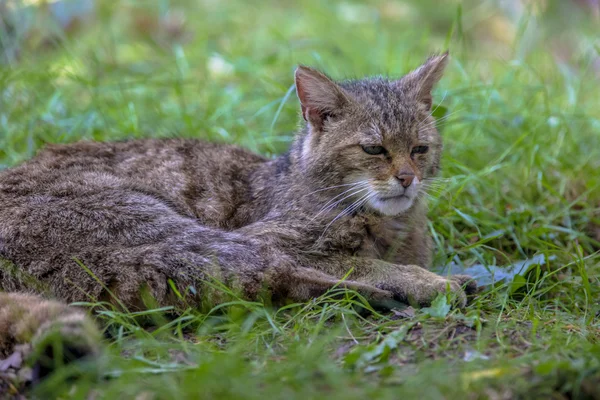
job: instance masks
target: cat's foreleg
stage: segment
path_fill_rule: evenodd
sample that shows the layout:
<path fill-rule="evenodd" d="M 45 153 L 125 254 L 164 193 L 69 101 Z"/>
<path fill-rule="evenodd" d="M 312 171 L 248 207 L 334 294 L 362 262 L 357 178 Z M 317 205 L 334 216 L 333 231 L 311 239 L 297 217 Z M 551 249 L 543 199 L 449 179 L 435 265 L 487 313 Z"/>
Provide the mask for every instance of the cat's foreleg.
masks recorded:
<path fill-rule="evenodd" d="M 392 293 L 394 300 L 419 306 L 429 306 L 439 293 L 449 293 L 453 294 L 457 306 L 462 307 L 466 305 L 468 296 L 476 292 L 476 285 L 470 276 L 458 275 L 447 277 L 439 275 L 419 266 L 413 265 L 402 265 L 390 263 L 382 260 L 358 257 L 333 256 L 323 262 L 319 262 L 319 266 L 327 273 L 334 276 L 341 277 L 348 274 L 348 279 Z"/>

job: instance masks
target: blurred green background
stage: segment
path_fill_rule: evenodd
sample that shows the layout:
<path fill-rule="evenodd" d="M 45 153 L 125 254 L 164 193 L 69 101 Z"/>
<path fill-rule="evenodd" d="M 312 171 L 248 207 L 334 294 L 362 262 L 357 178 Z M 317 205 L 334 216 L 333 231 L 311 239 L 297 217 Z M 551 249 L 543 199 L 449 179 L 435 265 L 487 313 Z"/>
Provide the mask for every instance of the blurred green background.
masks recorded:
<path fill-rule="evenodd" d="M 572 73 L 587 73 L 596 78 L 600 72 L 598 57 L 598 5 L 592 1 L 449 1 L 302 1 L 293 2 L 263 1 L 64 0 L 58 1 L 0 0 L 0 59 L 2 63 L 1 136 L 5 137 L 0 158 L 10 163 L 29 156 L 39 143 L 91 138 L 103 139 L 133 136 L 178 134 L 195 136 L 207 135 L 229 141 L 241 141 L 264 152 L 282 151 L 296 125 L 295 98 L 284 97 L 292 83 L 292 71 L 299 62 L 318 67 L 339 78 L 378 74 L 397 76 L 418 65 L 431 53 L 450 49 L 456 62 L 440 92 L 452 85 L 454 90 L 483 90 L 503 78 L 494 71 L 512 69 L 513 74 L 530 74 L 522 89 L 545 83 L 538 75 L 548 73 L 548 64 L 559 64 L 552 72 L 567 80 Z M 462 107 L 465 115 L 482 113 L 484 105 L 469 104 Z M 505 105 L 515 110 L 524 105 L 520 99 Z M 22 129 L 27 126 L 27 140 L 22 140 Z"/>

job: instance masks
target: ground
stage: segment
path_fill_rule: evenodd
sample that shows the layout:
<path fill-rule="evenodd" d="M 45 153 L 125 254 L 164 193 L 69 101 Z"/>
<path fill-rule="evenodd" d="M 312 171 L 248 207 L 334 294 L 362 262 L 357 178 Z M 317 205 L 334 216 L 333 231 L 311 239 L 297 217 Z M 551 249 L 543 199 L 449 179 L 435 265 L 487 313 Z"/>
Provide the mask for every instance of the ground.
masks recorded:
<path fill-rule="evenodd" d="M 298 122 L 298 104 L 293 91 L 292 72 L 298 63 L 319 67 L 337 79 L 376 74 L 397 76 L 419 65 L 430 53 L 449 49 L 453 59 L 435 95 L 436 113 L 445 144 L 442 178 L 431 195 L 430 228 L 437 247 L 435 266 L 476 272 L 484 290 L 463 310 L 450 310 L 443 296 L 430 309 L 407 309 L 384 314 L 362 312 L 360 298 L 332 299 L 332 295 L 277 310 L 263 304 L 235 301 L 211 310 L 187 310 L 175 319 L 163 315 L 169 310 L 150 310 L 153 329 L 140 326 L 137 315 L 106 309 L 96 318 L 107 330 L 108 355 L 80 368 L 84 377 L 68 381 L 69 369 L 62 370 L 35 390 L 41 398 L 146 399 L 189 398 L 424 398 L 429 399 L 600 398 L 600 253 L 600 54 L 598 8 L 579 1 L 409 1 L 327 2 L 304 0 L 295 2 L 195 1 L 132 1 L 20 2 L 0 1 L 0 106 L 0 167 L 8 167 L 30 157 L 46 143 L 64 143 L 84 139 L 105 140 L 176 135 L 236 143 L 271 157 L 287 149 Z M 0 387 L 9 397 L 24 389 L 9 366 L 0 378 Z"/>

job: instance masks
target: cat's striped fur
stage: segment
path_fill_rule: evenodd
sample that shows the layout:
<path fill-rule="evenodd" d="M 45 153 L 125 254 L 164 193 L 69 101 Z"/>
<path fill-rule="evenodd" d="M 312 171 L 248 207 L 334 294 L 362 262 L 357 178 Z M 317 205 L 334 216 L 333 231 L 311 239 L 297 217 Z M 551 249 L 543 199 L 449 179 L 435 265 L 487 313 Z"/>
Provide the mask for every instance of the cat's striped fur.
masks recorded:
<path fill-rule="evenodd" d="M 395 301 L 427 305 L 439 292 L 451 289 L 461 305 L 473 287 L 464 276 L 447 278 L 428 272 L 432 245 L 427 233 L 425 184 L 438 170 L 442 145 L 431 114 L 431 89 L 441 76 L 448 59 L 446 54 L 430 58 L 423 66 L 398 80 L 373 78 L 336 83 L 313 69 L 301 66 L 296 72 L 296 86 L 305 123 L 289 152 L 272 161 L 236 147 L 191 140 L 148 140 L 108 143 L 85 142 L 48 147 L 30 161 L 0 173 L 0 256 L 16 267 L 0 269 L 0 288 L 11 293 L 0 294 L 0 349 L 5 355 L 15 343 L 40 342 L 50 332 L 58 330 L 78 355 L 97 352 L 98 333 L 83 312 L 64 305 L 74 301 L 104 301 L 134 311 L 145 307 L 141 292 L 146 291 L 161 306 L 179 302 L 170 285 L 172 281 L 190 304 L 220 300 L 218 293 L 208 291 L 205 280 L 217 279 L 251 300 L 266 294 L 276 300 L 306 301 L 340 284 L 363 293 L 374 305 L 389 306 Z M 59 303 L 24 293 L 36 292 Z"/>

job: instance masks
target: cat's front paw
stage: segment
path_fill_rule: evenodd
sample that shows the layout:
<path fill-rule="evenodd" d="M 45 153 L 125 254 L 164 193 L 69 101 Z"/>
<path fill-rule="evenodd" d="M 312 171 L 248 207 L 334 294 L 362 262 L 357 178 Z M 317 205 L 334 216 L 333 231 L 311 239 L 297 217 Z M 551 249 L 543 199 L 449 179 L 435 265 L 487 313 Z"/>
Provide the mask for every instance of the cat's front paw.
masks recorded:
<path fill-rule="evenodd" d="M 471 277 L 464 275 L 458 275 L 447 277 L 438 275 L 417 266 L 403 266 L 401 271 L 398 276 L 394 276 L 388 282 L 377 285 L 381 288 L 392 292 L 396 300 L 421 307 L 425 307 L 431 305 L 432 301 L 441 293 L 450 294 L 455 306 L 461 308 L 466 306 L 469 297 L 475 293 L 477 289 L 476 283 Z"/>
<path fill-rule="evenodd" d="M 419 305 L 424 306 L 430 305 L 433 300 L 437 297 L 439 293 L 443 293 L 450 294 L 453 301 L 453 305 L 459 308 L 465 307 L 468 303 L 469 297 L 475 293 L 477 289 L 476 283 L 470 276 L 464 275 L 457 275 L 449 277 L 437 276 L 436 274 L 436 279 L 432 281 L 432 288 L 425 289 L 426 296 L 422 297 Z"/>

